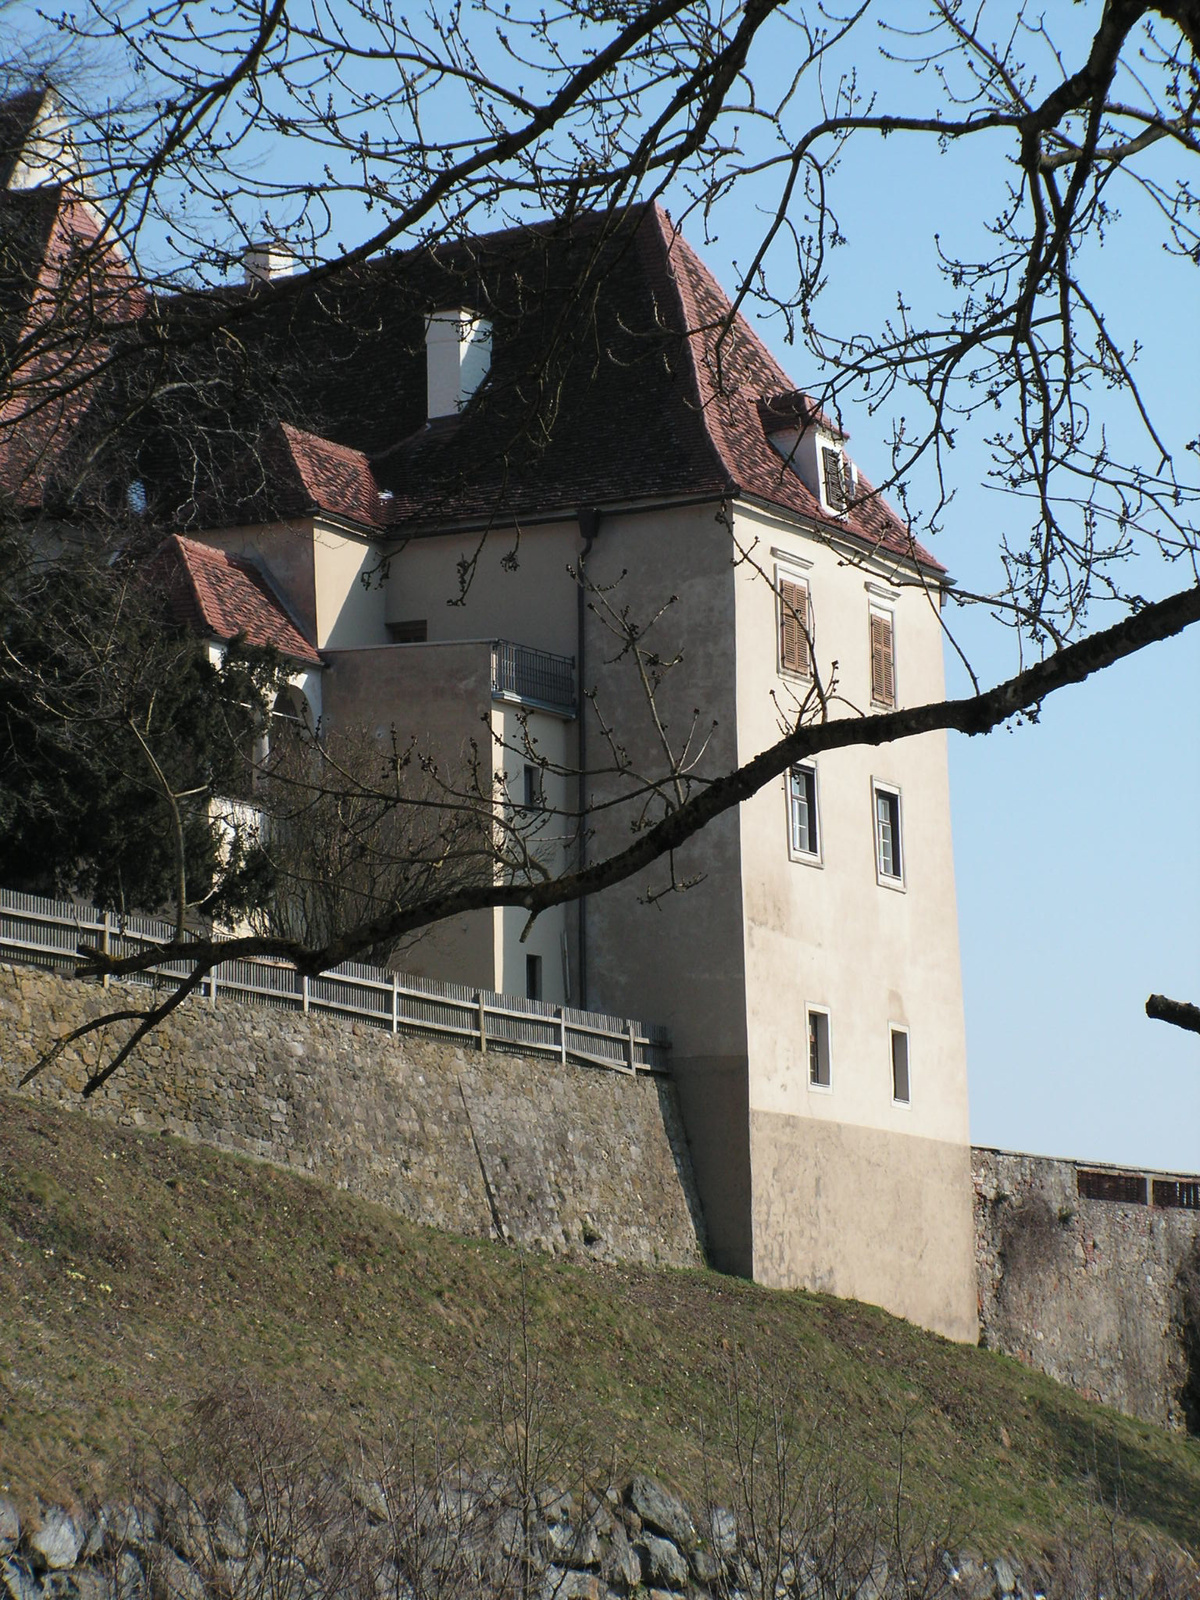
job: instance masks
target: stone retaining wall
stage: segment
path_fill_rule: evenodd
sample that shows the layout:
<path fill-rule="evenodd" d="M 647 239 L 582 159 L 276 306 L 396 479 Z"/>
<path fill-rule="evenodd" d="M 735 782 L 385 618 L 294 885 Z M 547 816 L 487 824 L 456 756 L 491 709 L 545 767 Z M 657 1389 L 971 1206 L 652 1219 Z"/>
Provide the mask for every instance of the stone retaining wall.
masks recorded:
<path fill-rule="evenodd" d="M 978 1148 L 973 1151 L 976 1246 L 982 1343 L 1023 1360 L 1091 1398 L 1160 1425 L 1200 1431 L 1200 1210 L 1090 1198 L 1080 1194 L 1079 1172 L 1099 1174 L 1095 1187 L 1118 1193 L 1137 1189 L 1141 1173 L 1126 1176 L 1080 1163 Z"/>
<path fill-rule="evenodd" d="M 562 1064 L 541 1056 L 472 1052 L 457 1045 L 384 1033 L 367 1025 L 231 1003 L 194 1000 L 183 1004 L 92 1099 L 83 1103 L 78 1095 L 97 1058 L 94 1039 L 68 1050 L 22 1093 L 44 1102 L 83 1109 L 119 1124 L 156 1129 L 296 1169 L 387 1206 L 406 1218 L 458 1234 L 499 1236 L 554 1252 L 574 1249 L 604 1260 L 698 1266 L 703 1259 L 701 1216 L 673 1087 L 667 1079 Z M 49 1042 L 122 999 L 145 1006 L 146 989 L 101 988 L 29 967 L 0 966 L 0 1085 L 11 1090 Z"/>

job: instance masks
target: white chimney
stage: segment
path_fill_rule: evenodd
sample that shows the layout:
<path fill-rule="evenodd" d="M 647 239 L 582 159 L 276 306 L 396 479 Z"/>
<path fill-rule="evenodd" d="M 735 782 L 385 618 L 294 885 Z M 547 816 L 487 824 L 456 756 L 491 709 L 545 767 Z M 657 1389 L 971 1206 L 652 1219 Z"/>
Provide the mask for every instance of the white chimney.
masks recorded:
<path fill-rule="evenodd" d="M 291 275 L 296 271 L 296 258 L 286 245 L 278 241 L 263 241 L 250 244 L 244 252 L 242 258 L 246 284 L 266 282 Z"/>
<path fill-rule="evenodd" d="M 490 322 L 464 307 L 435 311 L 426 320 L 427 387 L 427 415 L 430 420 L 459 414 L 487 375 L 491 360 L 492 328 Z"/>

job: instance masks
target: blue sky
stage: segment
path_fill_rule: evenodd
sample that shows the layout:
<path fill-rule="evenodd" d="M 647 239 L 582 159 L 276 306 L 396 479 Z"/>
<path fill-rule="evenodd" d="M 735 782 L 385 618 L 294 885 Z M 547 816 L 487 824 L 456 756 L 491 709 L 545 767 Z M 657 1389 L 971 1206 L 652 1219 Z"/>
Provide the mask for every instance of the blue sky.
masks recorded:
<path fill-rule="evenodd" d="M 1040 721 L 973 740 L 951 735 L 950 757 L 974 1141 L 1092 1159 L 1200 1170 L 1200 1039 L 1144 1017 L 1144 999 L 1152 990 L 1200 1003 L 1200 627 L 1048 700 Z M 1003 136 L 969 141 L 939 157 L 925 141 L 864 139 L 842 160 L 836 202 L 848 243 L 833 253 L 821 309 L 827 321 L 851 330 L 878 323 L 901 289 L 916 305 L 940 303 L 932 238 L 969 243 L 1002 202 L 1008 147 Z M 1200 415 L 1200 329 L 1196 268 L 1164 255 L 1149 213 L 1129 195 L 1129 213 L 1088 261 L 1092 287 L 1110 307 L 1123 343 L 1142 342 L 1141 380 L 1174 449 L 1181 452 Z M 954 455 L 956 498 L 936 553 L 963 583 L 983 589 L 995 581 L 996 530 L 1020 524 L 1026 508 L 984 487 L 989 460 L 979 442 L 966 433 Z M 730 286 L 761 224 L 766 191 L 744 184 L 723 203 L 707 245 L 697 219 L 686 230 L 720 280 Z M 979 608 L 950 618 L 985 680 L 1006 676 L 1016 666 L 1007 635 Z M 872 477 L 882 476 L 890 415 L 847 414 L 852 452 Z M 863 58 L 894 108 L 918 110 L 928 104 L 931 85 L 904 68 Z M 786 345 L 780 323 L 759 321 L 758 330 L 799 384 L 820 378 L 802 352 Z M 1153 596 L 1187 583 L 1187 573 L 1146 561 L 1135 581 Z M 304 153 L 282 146 L 270 153 L 272 171 L 303 170 Z M 348 210 L 338 218 L 338 235 L 356 239 L 364 221 Z M 1095 4 L 1073 9 L 1062 25 L 1078 31 L 1099 9 Z M 32 26 L 33 7 L 19 4 L 5 20 Z M 962 693 L 966 681 L 950 660 L 950 691 Z M 1108 420 L 1115 431 L 1128 428 L 1128 415 L 1116 409 Z M 781 49 L 763 74 L 787 65 Z"/>

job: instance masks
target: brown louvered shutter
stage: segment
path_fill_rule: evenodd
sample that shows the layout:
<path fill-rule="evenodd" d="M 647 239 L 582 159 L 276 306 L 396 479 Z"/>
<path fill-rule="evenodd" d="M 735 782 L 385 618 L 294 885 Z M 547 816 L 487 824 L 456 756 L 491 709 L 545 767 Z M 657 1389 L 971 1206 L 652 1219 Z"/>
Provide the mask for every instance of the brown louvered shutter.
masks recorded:
<path fill-rule="evenodd" d="M 843 471 L 841 453 L 837 448 L 824 446 L 821 452 L 825 503 L 833 510 L 841 512 L 846 509 L 847 501 Z"/>
<path fill-rule="evenodd" d="M 784 669 L 809 676 L 810 668 L 807 632 L 808 622 L 808 592 L 803 585 L 785 580 L 780 580 L 781 616 L 781 664 Z"/>
<path fill-rule="evenodd" d="M 893 622 L 891 617 L 873 611 L 870 616 L 871 644 L 872 699 L 878 704 L 893 706 L 895 701 Z"/>

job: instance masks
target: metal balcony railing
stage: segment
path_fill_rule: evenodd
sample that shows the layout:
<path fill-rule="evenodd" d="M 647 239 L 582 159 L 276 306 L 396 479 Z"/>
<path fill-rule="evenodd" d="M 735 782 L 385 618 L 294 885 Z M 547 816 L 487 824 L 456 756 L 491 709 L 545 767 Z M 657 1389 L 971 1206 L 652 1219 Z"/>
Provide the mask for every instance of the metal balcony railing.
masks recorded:
<path fill-rule="evenodd" d="M 498 640 L 492 643 L 492 694 L 508 696 L 573 717 L 577 708 L 574 659 L 506 641 Z"/>

